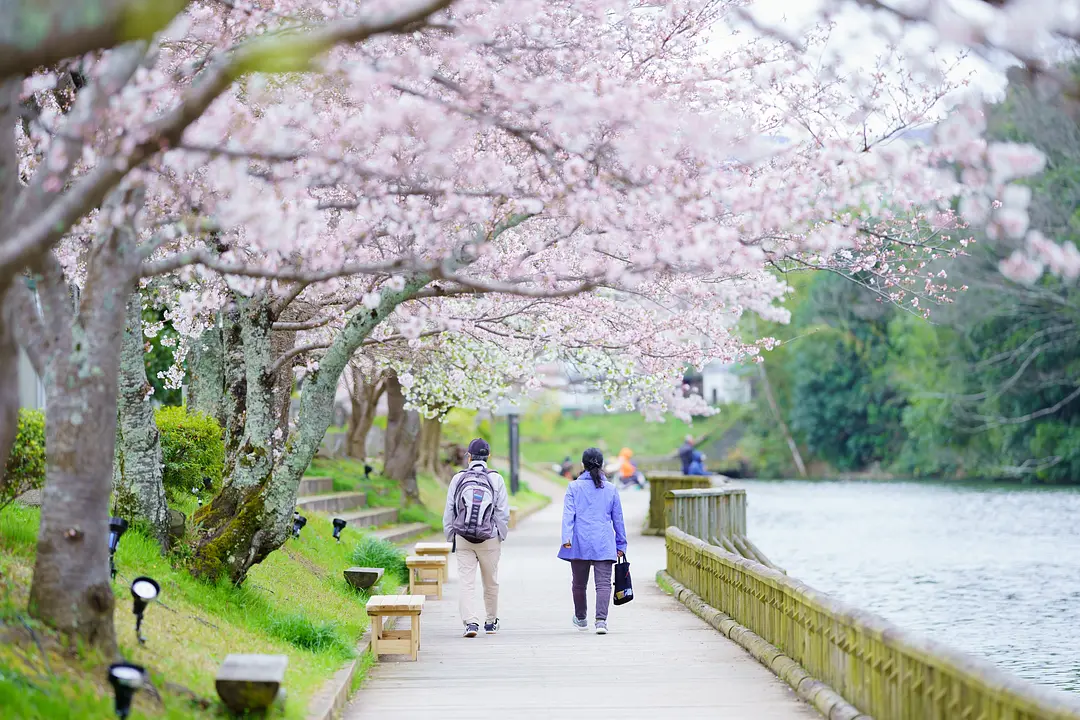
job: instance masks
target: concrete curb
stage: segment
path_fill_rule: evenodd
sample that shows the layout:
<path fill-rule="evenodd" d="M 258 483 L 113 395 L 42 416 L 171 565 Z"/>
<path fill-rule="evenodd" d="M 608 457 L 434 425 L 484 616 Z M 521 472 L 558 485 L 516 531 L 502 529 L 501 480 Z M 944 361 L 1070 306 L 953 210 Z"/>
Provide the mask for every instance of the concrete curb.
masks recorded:
<path fill-rule="evenodd" d="M 364 655 L 370 650 L 370 630 L 365 632 L 356 648 L 357 657 L 342 667 L 314 698 L 310 702 L 306 720 L 334 720 L 342 715 L 349 702 L 351 687 Z"/>
<path fill-rule="evenodd" d="M 873 720 L 871 716 L 864 714 L 848 702 L 831 687 L 809 675 L 799 664 L 752 631 L 738 623 L 728 615 L 705 603 L 703 599 L 677 581 L 664 570 L 657 572 L 657 580 L 670 585 L 673 589 L 675 598 L 693 612 L 747 651 L 793 688 L 797 695 L 815 708 L 828 720 Z"/>

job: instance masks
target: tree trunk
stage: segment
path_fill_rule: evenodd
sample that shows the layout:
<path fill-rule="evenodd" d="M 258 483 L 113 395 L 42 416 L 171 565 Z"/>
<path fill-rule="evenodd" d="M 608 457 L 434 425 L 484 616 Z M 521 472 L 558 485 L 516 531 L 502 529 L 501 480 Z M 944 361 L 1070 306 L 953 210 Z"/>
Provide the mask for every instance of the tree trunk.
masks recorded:
<path fill-rule="evenodd" d="M 441 418 L 423 418 L 421 428 L 419 458 L 419 468 L 423 471 L 438 476 L 441 470 L 441 439 L 442 425 Z"/>
<path fill-rule="evenodd" d="M 8 458 L 17 433 L 18 419 L 18 412 L 20 405 L 19 391 L 18 352 L 13 326 L 14 322 L 4 307 L 0 307 L 0 456 L 4 461 L 0 466 L 0 482 L 3 478 Z M 7 287 L 0 287 L 0 302 L 4 302 L 7 295 Z"/>
<path fill-rule="evenodd" d="M 808 474 L 796 442 L 783 418 L 772 390 L 763 361 L 757 364 L 759 373 L 768 402 L 779 427 L 784 437 L 800 476 L 805 478 Z"/>
<path fill-rule="evenodd" d="M 108 541 L 109 500 L 117 430 L 118 377 L 128 296 L 133 289 L 139 266 L 134 227 L 129 224 L 108 229 L 95 239 L 87 260 L 87 278 L 78 316 L 72 318 L 69 304 L 62 315 L 55 301 L 43 302 L 54 323 L 70 323 L 61 329 L 62 340 L 47 367 L 45 377 L 48 418 L 46 425 L 47 468 L 29 607 L 32 615 L 73 639 L 112 655 L 117 647 L 113 619 L 114 599 L 110 583 Z M 119 189 L 108 198 L 102 211 L 107 214 L 119 207 L 140 207 L 141 199 Z"/>
<path fill-rule="evenodd" d="M 147 379 L 145 367 L 145 342 L 142 325 L 142 292 L 136 288 L 129 296 L 121 351 L 118 400 L 119 428 L 114 469 L 114 513 L 118 516 L 144 522 L 166 552 L 169 542 L 169 515 L 162 478 L 162 451 L 150 396 L 152 388 Z"/>
<path fill-rule="evenodd" d="M 222 328 L 217 323 L 202 333 L 192 346 L 189 367 L 189 378 L 187 406 L 191 411 L 213 417 L 225 428 L 225 372 L 223 334 Z"/>
<path fill-rule="evenodd" d="M 242 583 L 251 567 L 263 560 L 288 539 L 300 479 L 315 455 L 332 420 L 335 397 L 341 374 L 366 337 L 402 302 L 410 298 L 430 281 L 422 275 L 410 279 L 401 291 L 383 293 L 379 307 L 352 315 L 320 360 L 318 368 L 305 377 L 296 432 L 286 448 L 284 441 L 272 443 L 275 426 L 272 407 L 270 340 L 270 325 L 265 306 L 253 308 L 255 301 L 245 301 L 242 323 L 247 392 L 244 437 L 237 453 L 237 461 L 229 467 L 221 492 L 194 517 L 200 530 L 191 572 L 205 578 L 229 577 L 236 584 Z"/>
<path fill-rule="evenodd" d="M 402 488 L 406 503 L 411 505 L 420 501 L 416 475 L 421 425 L 420 414 L 414 410 L 404 410 L 405 400 L 398 377 L 394 374 L 387 379 L 387 389 L 388 409 L 385 445 L 385 459 L 384 472 L 386 476 L 399 482 Z"/>
<path fill-rule="evenodd" d="M 385 390 L 385 378 L 378 378 L 373 381 L 366 377 L 363 371 L 355 365 L 350 365 L 350 375 L 349 390 L 351 410 L 347 440 L 347 453 L 350 457 L 360 460 L 367 459 L 367 439 L 373 424 L 379 400 Z"/>
<path fill-rule="evenodd" d="M 222 336 L 224 391 L 223 408 L 224 420 L 223 424 L 226 468 L 234 465 L 244 430 L 246 415 L 247 377 L 246 372 L 240 312 L 237 306 L 232 305 L 222 313 Z"/>

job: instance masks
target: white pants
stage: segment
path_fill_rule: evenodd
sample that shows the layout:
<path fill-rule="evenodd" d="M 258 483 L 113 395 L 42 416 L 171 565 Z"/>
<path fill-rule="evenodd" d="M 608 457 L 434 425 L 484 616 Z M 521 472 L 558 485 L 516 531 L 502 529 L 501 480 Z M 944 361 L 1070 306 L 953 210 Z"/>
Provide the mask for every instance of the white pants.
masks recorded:
<path fill-rule="evenodd" d="M 460 587 L 459 610 L 464 625 L 479 624 L 475 594 L 475 576 L 479 564 L 482 579 L 486 617 L 486 622 L 492 622 L 497 619 L 498 591 L 498 567 L 501 551 L 501 541 L 496 537 L 477 544 L 458 537 L 456 541 L 456 553 Z"/>

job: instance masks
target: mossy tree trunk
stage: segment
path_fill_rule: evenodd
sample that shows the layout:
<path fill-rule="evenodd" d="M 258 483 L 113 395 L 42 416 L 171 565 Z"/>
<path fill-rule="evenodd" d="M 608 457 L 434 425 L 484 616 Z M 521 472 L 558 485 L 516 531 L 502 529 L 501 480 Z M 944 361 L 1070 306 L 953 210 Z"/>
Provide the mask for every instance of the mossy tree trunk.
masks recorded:
<path fill-rule="evenodd" d="M 385 460 L 384 471 L 386 476 L 395 480 L 400 484 L 407 504 L 420 503 L 419 491 L 416 477 L 421 425 L 421 418 L 417 411 L 404 409 L 405 400 L 400 382 L 396 374 L 392 374 L 387 381 L 387 391 L 388 409 L 385 445 Z"/>
<path fill-rule="evenodd" d="M 284 437 L 274 437 L 277 425 L 274 413 L 271 338 L 273 320 L 270 299 L 265 297 L 238 301 L 246 384 L 246 408 L 242 435 L 231 463 L 228 458 L 222 490 L 194 516 L 199 533 L 191 570 L 197 576 L 213 579 L 227 577 L 236 584 L 243 582 L 250 568 L 264 559 L 288 539 L 300 479 L 316 453 L 331 421 L 338 382 L 351 357 L 373 330 L 401 303 L 412 297 L 430 281 L 426 274 L 410 277 L 401 291 L 384 293 L 378 308 L 353 314 L 322 356 L 318 368 L 306 376 L 302 391 L 296 432 L 286 445 Z"/>
<path fill-rule="evenodd" d="M 109 503 L 117 428 L 117 405 L 120 358 L 128 298 L 140 270 L 135 231 L 130 219 L 94 238 L 87 260 L 87 274 L 78 314 L 74 312 L 59 263 L 51 253 L 44 261 L 39 291 L 43 316 L 39 338 L 44 344 L 48 361 L 44 368 L 48 415 L 46 426 L 47 469 L 29 607 L 32 615 L 69 637 L 111 655 L 116 647 L 113 619 L 114 600 L 109 575 L 108 531 Z M 141 192 L 115 191 L 106 201 L 103 212 L 141 207 Z"/>
<path fill-rule="evenodd" d="M 360 461 L 367 457 L 367 439 L 373 424 L 379 400 L 385 391 L 386 379 L 384 375 L 369 377 L 357 364 L 353 363 L 349 365 L 349 380 L 348 384 L 351 409 L 347 439 L 347 455 Z"/>
<path fill-rule="evenodd" d="M 138 520 L 145 524 L 160 543 L 163 551 L 169 548 L 169 517 L 163 482 L 162 451 L 151 399 L 153 389 L 147 379 L 145 365 L 145 342 L 142 325 L 143 293 L 136 287 L 128 298 L 120 361 L 118 412 L 119 429 L 114 468 L 114 498 L 116 514 L 129 520 Z"/>
<path fill-rule="evenodd" d="M 225 468 L 231 467 L 234 463 L 237 451 L 243 436 L 246 413 L 247 378 L 246 372 L 240 313 L 238 306 L 234 302 L 222 314 L 222 337 L 224 396 L 222 405 L 224 416 L 222 426 L 224 431 L 225 459 Z"/>
<path fill-rule="evenodd" d="M 190 411 L 207 415 L 216 419 L 224 428 L 226 424 L 225 411 L 225 372 L 223 330 L 220 323 L 216 323 L 204 331 L 192 345 L 190 357 L 187 405 Z"/>

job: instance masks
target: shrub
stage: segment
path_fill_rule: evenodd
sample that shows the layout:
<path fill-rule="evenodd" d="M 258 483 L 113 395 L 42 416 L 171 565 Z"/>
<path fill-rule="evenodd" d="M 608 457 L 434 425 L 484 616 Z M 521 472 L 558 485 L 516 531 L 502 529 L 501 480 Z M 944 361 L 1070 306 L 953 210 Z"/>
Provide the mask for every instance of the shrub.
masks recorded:
<path fill-rule="evenodd" d="M 400 578 L 408 578 L 408 572 L 406 564 L 406 555 L 397 547 L 388 541 L 372 537 L 365 537 L 353 550 L 351 560 L 354 565 L 362 567 L 383 568 L 387 574 L 391 574 Z"/>
<path fill-rule="evenodd" d="M 318 653 L 329 653 L 344 659 L 352 656 L 353 652 L 349 642 L 338 625 L 332 622 L 323 623 L 314 621 L 304 615 L 292 614 L 272 618 L 267 628 L 270 635 L 287 642 L 296 647 Z"/>
<path fill-rule="evenodd" d="M 164 466 L 163 483 L 167 493 L 173 499 L 193 492 L 198 495 L 208 490 L 204 486 L 204 478 L 208 478 L 215 488 L 220 485 L 224 461 L 224 446 L 222 429 L 214 418 L 198 413 L 188 413 L 184 407 L 163 407 L 156 412 L 156 421 L 160 432 Z"/>
<path fill-rule="evenodd" d="M 20 495 L 32 489 L 39 489 L 44 485 L 46 464 L 45 447 L 45 415 L 37 410 L 19 409 L 17 434 L 8 459 L 4 476 L 0 483 L 0 508 L 4 507 Z"/>

